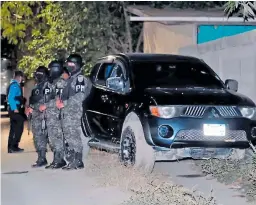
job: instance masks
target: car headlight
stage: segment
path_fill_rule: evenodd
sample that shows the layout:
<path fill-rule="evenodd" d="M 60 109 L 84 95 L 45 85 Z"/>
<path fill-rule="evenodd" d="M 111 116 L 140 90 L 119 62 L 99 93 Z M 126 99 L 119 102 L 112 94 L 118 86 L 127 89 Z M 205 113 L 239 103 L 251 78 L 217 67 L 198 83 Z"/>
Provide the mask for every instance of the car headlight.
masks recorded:
<path fill-rule="evenodd" d="M 183 108 L 178 106 L 150 106 L 150 111 L 153 116 L 159 117 L 167 119 L 167 118 L 171 118 L 180 116 L 181 112 Z"/>
<path fill-rule="evenodd" d="M 250 119 L 255 119 L 256 121 L 256 108 L 254 107 L 240 107 L 239 109 L 243 117 Z"/>

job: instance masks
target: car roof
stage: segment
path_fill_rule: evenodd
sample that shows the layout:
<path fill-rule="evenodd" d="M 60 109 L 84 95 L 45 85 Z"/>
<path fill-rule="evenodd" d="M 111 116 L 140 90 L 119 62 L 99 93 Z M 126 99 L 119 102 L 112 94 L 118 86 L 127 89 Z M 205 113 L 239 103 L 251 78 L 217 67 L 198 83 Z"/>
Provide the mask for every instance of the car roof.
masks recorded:
<path fill-rule="evenodd" d="M 190 61 L 197 62 L 201 60 L 199 59 L 194 57 L 188 56 L 179 55 L 167 54 L 158 54 L 140 53 L 121 53 L 114 56 L 121 56 L 125 58 L 130 61 L 136 62 L 137 60 L 138 62 L 145 61 L 150 61 L 165 62 L 178 60 L 185 61 Z"/>

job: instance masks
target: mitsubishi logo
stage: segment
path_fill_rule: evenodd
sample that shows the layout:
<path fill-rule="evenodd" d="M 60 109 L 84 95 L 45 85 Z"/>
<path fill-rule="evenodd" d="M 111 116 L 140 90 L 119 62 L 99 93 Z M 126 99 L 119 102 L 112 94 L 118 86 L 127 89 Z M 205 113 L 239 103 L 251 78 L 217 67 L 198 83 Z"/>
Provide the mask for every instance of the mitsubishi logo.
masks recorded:
<path fill-rule="evenodd" d="M 219 118 L 220 116 L 216 110 L 215 108 L 211 108 L 211 109 L 208 116 L 211 118 Z"/>

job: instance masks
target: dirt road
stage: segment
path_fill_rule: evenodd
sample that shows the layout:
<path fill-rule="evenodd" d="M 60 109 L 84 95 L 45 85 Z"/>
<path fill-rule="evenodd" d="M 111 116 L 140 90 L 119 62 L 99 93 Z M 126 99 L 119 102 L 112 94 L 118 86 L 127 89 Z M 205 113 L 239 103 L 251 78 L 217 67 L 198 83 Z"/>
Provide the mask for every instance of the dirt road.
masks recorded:
<path fill-rule="evenodd" d="M 60 170 L 45 170 L 44 168 L 32 169 L 31 165 L 36 159 L 36 155 L 33 144 L 32 138 L 32 134 L 28 135 L 25 129 L 20 146 L 25 149 L 25 153 L 12 154 L 8 154 L 6 149 L 9 125 L 9 118 L 1 118 L 1 157 L 2 201 L 2 205 L 15 205 L 19 202 L 19 205 L 46 205 L 60 204 L 63 205 L 102 205 L 100 204 L 109 205 L 119 205 L 123 202 L 129 199 L 132 194 L 131 189 L 125 188 L 125 186 L 140 185 L 142 189 L 144 188 L 141 179 L 135 177 L 135 173 L 128 173 L 125 171 L 117 171 L 114 166 L 110 164 L 111 160 L 110 156 L 100 152 L 95 152 L 91 151 L 86 164 L 87 169 L 67 172 Z M 239 197 L 239 194 L 214 180 L 208 180 L 198 171 L 193 169 L 190 161 L 183 161 L 175 163 L 156 163 L 154 174 L 165 174 L 165 180 L 170 182 L 170 176 L 172 181 L 189 189 L 196 188 L 206 196 L 210 194 L 211 189 L 213 189 L 213 195 L 216 197 L 218 204 L 231 205 L 243 205 L 247 204 L 244 198 Z M 182 190 L 173 185 L 174 190 L 180 192 L 181 196 L 172 192 L 172 200 L 175 196 L 182 199 Z M 48 152 L 48 161 L 51 162 L 52 158 L 52 153 Z"/>

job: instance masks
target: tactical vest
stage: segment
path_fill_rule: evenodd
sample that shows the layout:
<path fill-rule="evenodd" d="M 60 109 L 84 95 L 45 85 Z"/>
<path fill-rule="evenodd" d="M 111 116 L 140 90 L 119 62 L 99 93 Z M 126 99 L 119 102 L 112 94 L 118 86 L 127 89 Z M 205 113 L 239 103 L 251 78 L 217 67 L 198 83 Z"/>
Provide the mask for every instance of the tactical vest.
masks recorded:
<path fill-rule="evenodd" d="M 49 83 L 46 83 L 46 85 L 43 89 L 43 91 L 44 103 L 48 103 L 50 100 L 54 99 L 55 95 L 55 93 L 53 89 L 49 86 Z"/>
<path fill-rule="evenodd" d="M 63 90 L 63 85 L 60 81 L 60 80 L 56 83 L 55 88 L 55 95 L 59 97 L 59 98 L 63 98 L 60 96 L 62 96 Z"/>
<path fill-rule="evenodd" d="M 50 101 L 52 99 L 54 99 L 54 94 L 52 89 L 50 88 L 48 83 L 40 83 L 33 89 L 31 94 L 29 104 L 32 105 L 38 103 L 43 100 L 44 103 L 46 103 Z"/>
<path fill-rule="evenodd" d="M 32 89 L 31 95 L 29 99 L 29 105 L 33 105 L 40 102 L 41 99 L 43 99 L 43 85 L 45 84 L 41 83 L 37 85 L 36 86 L 33 90 Z"/>
<path fill-rule="evenodd" d="M 67 86 L 65 86 L 62 92 L 62 100 L 67 100 L 71 97 L 77 94 L 78 93 L 84 93 L 86 88 L 85 85 L 85 80 L 83 75 L 79 75 L 75 77 L 71 77 L 68 81 L 68 82 Z M 74 86 L 72 86 L 72 84 L 75 80 L 76 81 Z"/>

